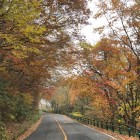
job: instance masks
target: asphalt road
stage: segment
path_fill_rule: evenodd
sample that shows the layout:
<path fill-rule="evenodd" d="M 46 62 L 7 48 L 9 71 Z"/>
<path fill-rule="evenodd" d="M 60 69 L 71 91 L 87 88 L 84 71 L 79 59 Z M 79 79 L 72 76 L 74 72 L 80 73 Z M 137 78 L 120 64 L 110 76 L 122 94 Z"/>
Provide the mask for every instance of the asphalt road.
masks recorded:
<path fill-rule="evenodd" d="M 30 135 L 26 140 L 113 140 L 113 137 L 110 136 L 103 133 L 101 133 L 93 129 L 91 129 L 75 121 L 70 118 L 63 115 L 57 114 L 47 114 L 43 119 L 37 130 Z"/>

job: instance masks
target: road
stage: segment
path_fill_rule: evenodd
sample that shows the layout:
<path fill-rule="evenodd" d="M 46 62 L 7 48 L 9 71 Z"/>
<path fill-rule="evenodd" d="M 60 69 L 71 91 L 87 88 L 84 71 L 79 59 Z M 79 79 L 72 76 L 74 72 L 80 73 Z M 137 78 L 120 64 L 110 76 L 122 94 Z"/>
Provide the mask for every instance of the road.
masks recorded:
<path fill-rule="evenodd" d="M 47 114 L 43 119 L 37 130 L 30 135 L 26 140 L 113 140 L 113 137 L 110 136 L 95 130 L 87 127 L 77 122 L 66 116 L 58 114 Z"/>

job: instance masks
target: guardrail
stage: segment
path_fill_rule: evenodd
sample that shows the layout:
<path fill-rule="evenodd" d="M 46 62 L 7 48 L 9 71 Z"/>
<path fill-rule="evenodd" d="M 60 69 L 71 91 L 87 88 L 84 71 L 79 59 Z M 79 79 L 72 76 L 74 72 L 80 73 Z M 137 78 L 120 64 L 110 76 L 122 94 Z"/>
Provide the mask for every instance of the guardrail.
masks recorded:
<path fill-rule="evenodd" d="M 71 117 L 71 118 L 76 120 L 85 124 L 87 124 L 99 127 L 104 129 L 113 131 L 114 132 L 118 132 L 120 134 L 124 134 L 130 136 L 128 137 L 133 136 L 135 137 L 136 135 L 140 140 L 140 129 L 135 128 L 129 125 L 123 124 L 121 123 L 107 122 L 96 120 L 83 117 L 75 116 L 71 114 L 65 114 L 70 117 Z"/>

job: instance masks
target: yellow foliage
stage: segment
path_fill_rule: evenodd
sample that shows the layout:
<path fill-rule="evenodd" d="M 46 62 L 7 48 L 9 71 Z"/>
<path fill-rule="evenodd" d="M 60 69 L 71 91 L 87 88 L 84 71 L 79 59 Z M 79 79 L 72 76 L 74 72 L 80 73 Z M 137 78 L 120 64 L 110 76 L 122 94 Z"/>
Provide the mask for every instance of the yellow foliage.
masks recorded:
<path fill-rule="evenodd" d="M 29 105 L 31 105 L 33 101 L 34 101 L 33 96 L 29 95 L 31 94 L 24 93 L 23 95 L 24 99 L 24 102 Z"/>

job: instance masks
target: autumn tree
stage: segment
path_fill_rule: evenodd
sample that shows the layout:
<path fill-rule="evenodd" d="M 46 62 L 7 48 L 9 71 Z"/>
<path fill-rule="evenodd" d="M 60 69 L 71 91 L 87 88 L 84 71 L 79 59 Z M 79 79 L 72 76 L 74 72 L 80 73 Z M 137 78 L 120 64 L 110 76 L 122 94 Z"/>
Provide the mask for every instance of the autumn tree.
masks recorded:
<path fill-rule="evenodd" d="M 1 4 L 1 46 L 1 63 L 2 61 L 1 69 L 5 69 L 9 72 L 16 73 L 16 75 L 21 76 L 25 75 L 29 76 L 28 68 L 38 62 L 40 69 L 48 71 L 47 70 L 59 64 L 60 66 L 60 59 L 62 59 L 61 62 L 65 60 L 66 56 L 64 51 L 67 51 L 67 47 L 71 45 L 70 42 L 70 37 L 71 33 L 76 34 L 70 30 L 77 28 L 81 24 L 85 24 L 88 17 L 89 11 L 86 6 L 88 2 L 84 1 L 80 1 L 78 5 L 71 1 L 43 1 L 45 2 L 39 1 L 17 1 L 11 0 L 13 1 L 2 1 Z M 19 68 L 14 70 L 14 66 Z"/>
<path fill-rule="evenodd" d="M 76 28 L 81 24 L 85 24 L 88 17 L 89 11 L 87 8 L 87 2 L 83 0 L 78 2 L 80 3 L 76 5 L 74 1 L 69 1 L 51 0 L 47 1 L 37 0 L 32 1 L 26 0 L 27 1 L 21 0 L 2 0 L 0 3 L 0 81 L 6 80 L 6 86 L 5 86 L 8 97 L 13 97 L 13 103 L 16 96 L 24 102 L 24 100 L 26 104 L 26 97 L 28 97 L 29 105 L 33 110 L 36 110 L 38 106 L 39 97 L 42 87 L 46 85 L 46 80 L 50 78 L 51 72 L 56 66 L 61 65 L 67 56 L 65 55 L 69 48 L 72 47 L 71 42 L 73 37 L 79 37 L 74 33 L 78 33 L 78 30 L 71 30 Z M 2 94 L 0 102 L 4 108 L 3 104 L 6 98 L 3 98 L 4 95 Z M 2 112 L 0 115 L 2 116 Z M 18 116 L 22 116 L 21 114 Z"/>
<path fill-rule="evenodd" d="M 30 117 L 33 112 L 38 108 L 38 104 L 40 96 L 39 95 L 47 84 L 47 80 L 51 77 L 52 70 L 56 68 L 59 65 L 63 65 L 67 66 L 66 59 L 67 61 L 71 60 L 68 50 L 72 47 L 71 41 L 76 38 L 81 38 L 78 36 L 79 26 L 87 23 L 88 16 L 90 12 L 87 7 L 87 1 L 85 0 L 76 2 L 72 0 L 43 0 L 1 0 L 0 3 L 0 124 L 2 120 L 5 123 L 11 121 L 16 121 L 21 122 Z"/>
<path fill-rule="evenodd" d="M 1 28 L 1 69 L 4 69 L 9 72 L 16 75 L 14 77 L 21 79 L 22 75 L 29 77 L 30 73 L 37 76 L 37 75 L 42 73 L 41 77 L 45 75 L 45 72 L 48 76 L 48 69 L 60 64 L 59 60 L 63 54 L 63 60 L 64 62 L 66 47 L 70 46 L 70 34 L 66 33 L 66 28 L 71 26 L 76 28 L 80 24 L 84 24 L 88 16 L 86 16 L 89 12 L 86 7 L 87 4 L 86 1 L 82 1 L 80 5 L 75 5 L 75 3 L 71 1 L 43 1 L 45 2 L 39 1 L 17 1 L 11 0 L 13 1 L 2 1 L 1 4 Z M 35 67 L 35 69 L 30 69 L 30 67 Z M 34 73 L 36 68 L 36 73 Z"/>
<path fill-rule="evenodd" d="M 91 46 L 83 49 L 87 50 L 85 51 L 85 55 L 87 58 L 87 64 L 88 68 L 86 69 L 93 73 L 89 77 L 94 81 L 92 82 L 96 83 L 99 90 L 98 92 L 101 94 L 105 96 L 108 101 L 110 108 L 112 112 L 112 116 L 111 120 L 117 119 L 116 118 L 117 113 L 126 123 L 130 122 L 129 123 L 134 126 L 136 125 L 136 121 L 139 115 L 139 93 L 137 89 L 137 81 L 138 77 L 137 72 L 137 60 L 135 56 L 131 51 L 131 49 L 127 48 L 123 48 L 119 46 L 120 41 L 108 39 L 106 38 L 107 39 L 103 39 L 94 46 L 91 49 Z M 89 52 L 87 49 L 89 49 L 90 48 Z"/>
<path fill-rule="evenodd" d="M 55 90 L 54 94 L 51 99 L 53 110 L 54 108 L 54 111 L 58 113 L 59 112 L 63 113 L 67 113 L 72 111 L 70 99 L 70 93 L 71 81 L 67 79 L 62 78 L 56 85 L 55 83 Z"/>
<path fill-rule="evenodd" d="M 131 97 L 132 101 L 135 97 L 137 98 L 136 101 L 137 103 L 137 99 L 139 100 L 139 95 L 140 91 L 139 90 L 140 84 L 140 80 L 139 76 L 140 72 L 139 67 L 140 69 L 140 46 L 139 48 L 140 42 L 139 43 L 140 35 L 140 30 L 139 19 L 140 15 L 139 10 L 139 2 L 136 0 L 130 0 L 132 1 L 124 0 L 126 1 L 120 0 L 110 0 L 104 1 L 100 0 L 97 6 L 99 10 L 98 11 L 94 16 L 95 19 L 97 19 L 101 17 L 103 17 L 106 19 L 107 23 L 101 27 L 95 29 L 95 31 L 99 32 L 101 35 L 105 35 L 109 37 L 108 38 L 112 39 L 118 42 L 117 46 L 119 46 L 122 50 L 127 51 L 128 51 L 129 54 L 125 53 L 125 57 L 126 55 L 128 69 L 126 70 L 129 72 L 131 72 L 136 75 L 136 77 L 135 82 L 131 82 L 136 84 L 135 85 L 135 87 L 133 84 L 133 88 L 130 86 L 127 87 L 131 89 L 129 90 L 132 91 L 134 90 L 136 96 L 133 96 Z M 135 125 L 134 124 L 134 119 L 132 119 L 134 117 L 135 119 L 135 115 L 132 112 L 131 124 Z M 136 64 L 135 65 L 135 72 L 132 72 L 134 68 L 132 63 Z M 103 31 L 107 30 L 108 32 L 108 34 L 107 34 Z M 133 57 L 129 57 L 130 55 L 130 51 L 132 56 L 133 53 Z M 132 109 L 134 106 L 136 105 L 132 105 Z M 133 63 L 134 58 L 135 56 L 135 60 Z"/>
<path fill-rule="evenodd" d="M 106 27 L 109 31 L 108 35 L 109 37 L 119 41 L 121 47 L 126 47 L 130 49 L 137 59 L 138 62 L 139 58 L 139 28 L 140 30 L 139 21 L 139 15 L 140 17 L 139 8 L 139 2 L 136 0 L 130 0 L 132 1 L 124 0 L 126 1 L 118 0 L 110 0 L 104 1 L 100 0 L 98 3 L 97 8 L 99 9 L 97 13 L 95 14 L 94 18 L 97 19 L 104 16 L 106 18 L 107 24 L 94 30 L 103 34 Z"/>
<path fill-rule="evenodd" d="M 132 1 L 127 0 L 123 1 L 124 0 L 110 0 L 104 1 L 100 0 L 97 6 L 99 10 L 98 11 L 94 16 L 95 19 L 97 19 L 101 17 L 105 17 L 107 24 L 106 24 L 101 27 L 95 29 L 95 31 L 96 31 L 103 35 L 106 35 L 110 38 L 119 41 L 119 46 L 123 47 L 124 48 L 129 48 L 136 58 L 137 62 L 137 75 L 139 75 L 140 73 L 140 68 L 139 70 L 140 64 L 140 46 L 139 48 L 140 42 L 139 43 L 140 37 L 140 28 L 139 19 L 140 15 L 139 10 L 139 1 L 135 0 L 130 0 Z M 140 80 L 138 77 L 137 86 L 138 87 L 137 89 L 138 91 L 139 87 Z M 103 31 L 108 30 L 108 34 L 107 34 Z"/>
<path fill-rule="evenodd" d="M 71 103 L 73 106 L 75 111 L 82 112 L 80 113 L 86 116 L 98 119 L 107 120 L 110 118 L 111 114 L 111 113 L 108 102 L 104 95 L 103 95 L 101 90 L 96 82 L 92 80 L 91 75 L 92 77 L 92 73 L 91 71 L 86 69 L 86 70 L 83 71 L 82 74 L 71 80 L 72 84 L 70 91 L 70 95 Z"/>

